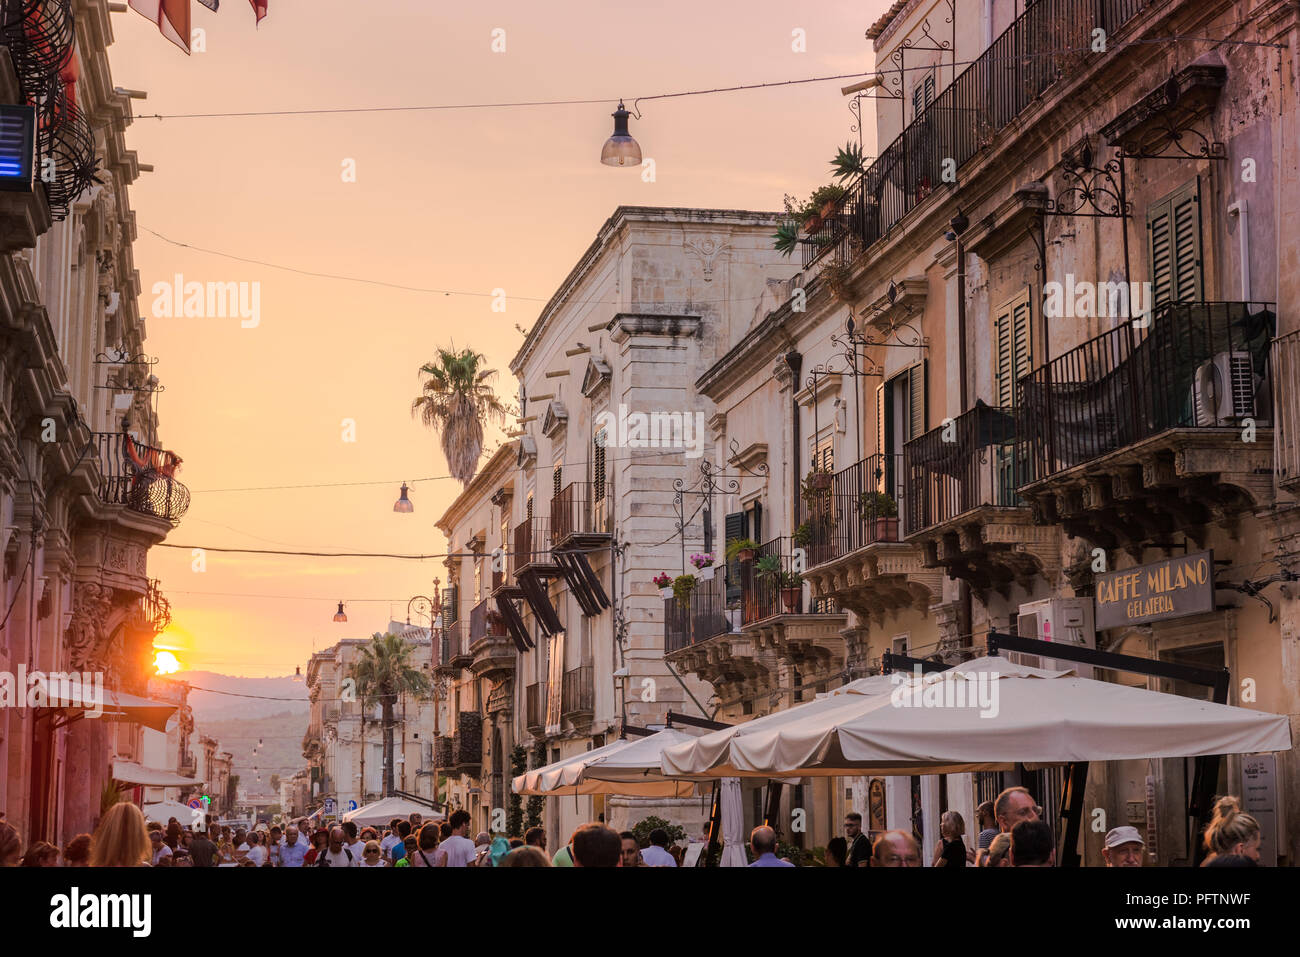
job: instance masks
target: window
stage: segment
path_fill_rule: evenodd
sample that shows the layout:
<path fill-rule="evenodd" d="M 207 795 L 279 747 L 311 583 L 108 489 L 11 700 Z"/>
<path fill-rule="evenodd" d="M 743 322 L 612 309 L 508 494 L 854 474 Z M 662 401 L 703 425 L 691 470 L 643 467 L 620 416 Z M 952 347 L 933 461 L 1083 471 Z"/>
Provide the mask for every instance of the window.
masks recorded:
<path fill-rule="evenodd" d="M 526 520 L 531 521 L 534 515 L 534 499 L 533 492 L 530 490 L 527 495 L 526 502 Z"/>
<path fill-rule="evenodd" d="M 834 451 L 833 432 L 829 432 L 823 437 L 817 438 L 813 450 L 811 468 L 834 473 Z"/>
<path fill-rule="evenodd" d="M 562 461 L 556 461 L 553 467 L 552 495 L 553 499 L 559 497 L 563 489 L 562 474 L 563 465 Z"/>
<path fill-rule="evenodd" d="M 752 537 L 749 526 L 751 514 L 748 510 L 726 514 L 724 526 L 724 548 L 734 541 Z M 728 603 L 741 600 L 741 576 L 740 561 L 734 560 L 727 563 L 726 578 L 726 599 Z"/>
<path fill-rule="evenodd" d="M 903 444 L 924 433 L 927 420 L 927 362 L 922 360 L 889 379 L 877 389 L 877 448 L 881 453 L 894 454 L 901 453 Z"/>
<path fill-rule="evenodd" d="M 995 350 L 994 363 L 994 389 L 995 403 L 998 407 L 1007 408 L 1016 405 L 1016 384 L 1020 377 L 1028 373 L 1031 365 L 1030 322 L 1031 313 L 1030 292 L 1027 287 L 1023 293 L 1005 304 L 997 310 L 993 329 Z"/>
<path fill-rule="evenodd" d="M 1148 251 L 1152 288 L 1152 306 L 1174 301 L 1196 301 L 1202 298 L 1202 266 L 1199 179 L 1195 179 L 1171 195 L 1149 207 L 1147 213 Z"/>
<path fill-rule="evenodd" d="M 891 649 L 894 654 L 904 656 L 908 655 L 909 645 L 909 632 L 903 634 L 894 636 L 891 643 L 892 647 Z"/>

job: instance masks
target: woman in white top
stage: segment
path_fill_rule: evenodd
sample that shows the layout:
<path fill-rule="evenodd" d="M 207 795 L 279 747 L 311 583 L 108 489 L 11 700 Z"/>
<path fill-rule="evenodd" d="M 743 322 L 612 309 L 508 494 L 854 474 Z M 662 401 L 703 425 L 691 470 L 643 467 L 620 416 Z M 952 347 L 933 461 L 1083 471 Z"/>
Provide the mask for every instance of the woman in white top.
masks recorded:
<path fill-rule="evenodd" d="M 259 832 L 250 832 L 247 839 L 248 843 L 248 851 L 246 857 L 247 860 L 252 862 L 254 866 L 260 867 L 265 863 L 267 856 L 267 849 L 261 842 Z"/>
<path fill-rule="evenodd" d="M 375 840 L 370 840 L 365 845 L 361 862 L 356 866 L 367 867 L 382 867 L 386 866 L 386 862 L 382 858 L 379 842 Z"/>

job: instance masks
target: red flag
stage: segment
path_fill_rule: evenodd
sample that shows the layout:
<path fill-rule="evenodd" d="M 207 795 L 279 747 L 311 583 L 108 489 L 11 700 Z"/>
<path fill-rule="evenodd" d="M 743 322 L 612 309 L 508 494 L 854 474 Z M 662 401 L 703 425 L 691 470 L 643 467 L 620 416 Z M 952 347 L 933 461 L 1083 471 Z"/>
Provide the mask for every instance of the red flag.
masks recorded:
<path fill-rule="evenodd" d="M 255 13 L 257 25 L 267 14 L 268 0 L 250 0 L 251 5 Z"/>
<path fill-rule="evenodd" d="M 129 0 L 129 7 L 157 24 L 162 34 L 189 54 L 191 33 L 190 0 Z"/>

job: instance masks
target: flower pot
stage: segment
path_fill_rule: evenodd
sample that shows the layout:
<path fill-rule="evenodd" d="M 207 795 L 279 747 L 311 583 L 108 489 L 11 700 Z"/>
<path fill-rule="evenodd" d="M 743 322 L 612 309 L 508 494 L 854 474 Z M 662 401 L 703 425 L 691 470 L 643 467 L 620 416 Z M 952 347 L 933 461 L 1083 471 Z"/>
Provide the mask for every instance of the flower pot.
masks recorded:
<path fill-rule="evenodd" d="M 739 549 L 737 553 L 737 560 L 740 562 L 745 563 L 753 561 L 755 553 L 754 549 Z"/>
<path fill-rule="evenodd" d="M 875 520 L 875 541 L 898 541 L 898 518 L 877 517 Z"/>
<path fill-rule="evenodd" d="M 830 489 L 832 484 L 832 476 L 825 473 L 818 473 L 809 477 L 809 487 L 819 491 L 824 491 Z"/>
<path fill-rule="evenodd" d="M 829 219 L 834 213 L 839 200 L 827 200 L 821 208 L 820 213 L 822 219 L 825 220 Z"/>
<path fill-rule="evenodd" d="M 659 589 L 661 597 L 664 599 L 671 599 L 673 596 L 673 590 L 671 586 L 663 587 Z"/>
<path fill-rule="evenodd" d="M 713 580 L 715 572 L 714 566 L 706 566 L 699 569 L 697 575 L 698 578 L 703 581 L 708 581 Z"/>
<path fill-rule="evenodd" d="M 808 217 L 804 222 L 803 227 L 805 232 L 810 235 L 816 233 L 821 227 L 823 222 L 823 218 L 820 212 L 817 212 Z"/>
<path fill-rule="evenodd" d="M 801 587 L 790 587 L 781 589 L 781 598 L 786 611 L 792 613 L 796 611 L 799 603 L 801 592 Z"/>

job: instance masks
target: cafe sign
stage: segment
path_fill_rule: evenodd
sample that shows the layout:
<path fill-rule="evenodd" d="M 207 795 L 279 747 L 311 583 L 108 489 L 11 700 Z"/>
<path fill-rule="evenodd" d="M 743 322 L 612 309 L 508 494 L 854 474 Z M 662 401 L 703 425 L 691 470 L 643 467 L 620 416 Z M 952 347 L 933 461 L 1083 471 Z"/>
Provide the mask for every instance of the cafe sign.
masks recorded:
<path fill-rule="evenodd" d="M 1096 577 L 1095 600 L 1095 627 L 1099 630 L 1145 623 L 1211 612 L 1215 606 L 1214 564 L 1212 551 L 1204 551 L 1119 571 L 1104 573 Z"/>

